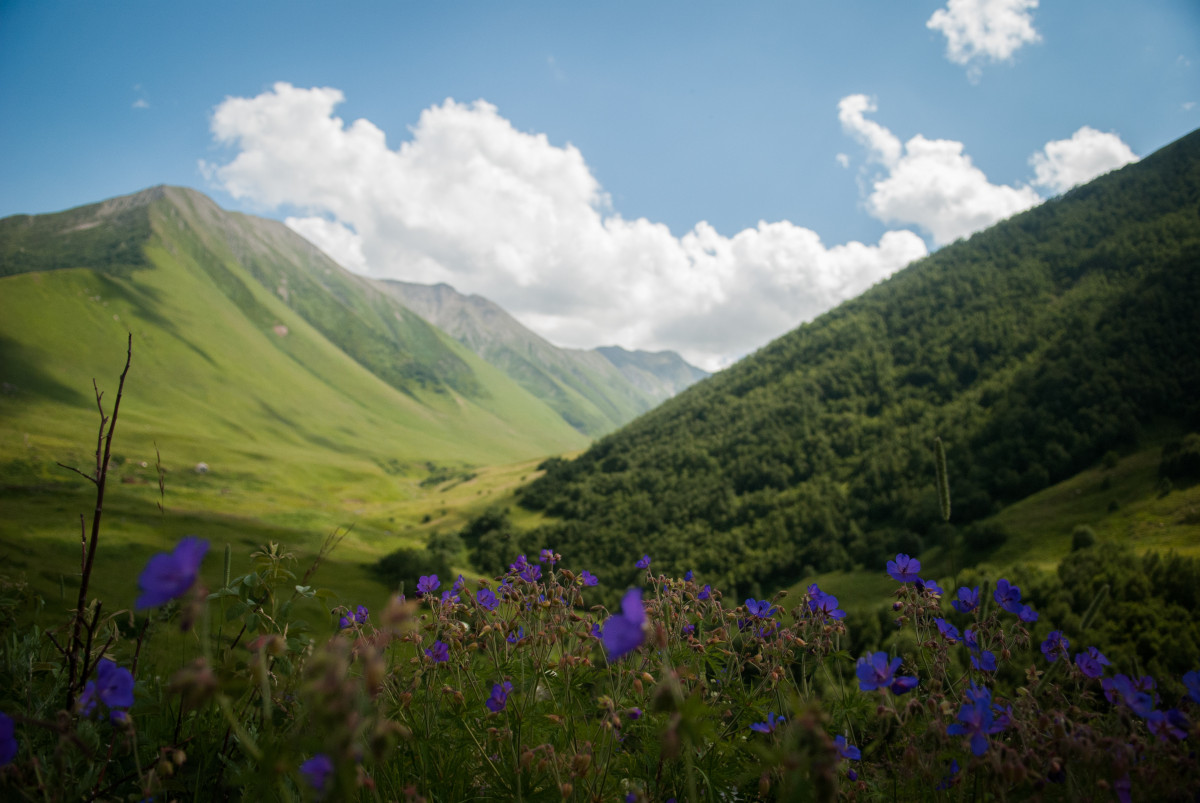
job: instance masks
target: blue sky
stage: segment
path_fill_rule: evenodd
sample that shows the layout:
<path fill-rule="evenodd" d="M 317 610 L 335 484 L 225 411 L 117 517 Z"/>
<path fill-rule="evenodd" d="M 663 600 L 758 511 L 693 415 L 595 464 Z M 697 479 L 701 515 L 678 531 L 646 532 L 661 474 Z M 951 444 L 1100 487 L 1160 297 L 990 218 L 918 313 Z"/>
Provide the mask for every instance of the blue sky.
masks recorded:
<path fill-rule="evenodd" d="M 5 2 L 0 10 L 0 215 L 55 211 L 164 183 L 196 187 L 225 207 L 284 219 L 350 268 L 373 275 L 448 284 L 492 298 L 557 344 L 675 349 L 708 368 L 719 367 L 869 286 L 912 259 L 1090 177 L 1153 151 L 1200 126 L 1200 5 L 1191 0 L 1034 2 L 1030 0 L 938 0 L 895 2 L 319 3 Z"/>

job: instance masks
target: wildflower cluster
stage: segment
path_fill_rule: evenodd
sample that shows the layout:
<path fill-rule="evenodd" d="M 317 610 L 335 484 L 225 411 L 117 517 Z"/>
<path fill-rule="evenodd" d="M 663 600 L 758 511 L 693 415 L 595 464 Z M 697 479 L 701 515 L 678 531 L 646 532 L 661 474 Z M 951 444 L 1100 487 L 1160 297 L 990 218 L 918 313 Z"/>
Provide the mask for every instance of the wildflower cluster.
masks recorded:
<path fill-rule="evenodd" d="M 322 607 L 329 594 L 303 584 L 285 567 L 291 556 L 272 545 L 254 554 L 256 570 L 206 594 L 199 579 L 208 544 L 187 538 L 174 550 L 150 559 L 138 584 L 152 613 L 131 643 L 117 627 L 93 652 L 71 710 L 49 717 L 44 709 L 65 691 L 43 672 L 8 678 L 11 688 L 40 688 L 46 704 L 24 708 L 6 696 L 0 726 L 0 783 L 15 789 L 56 788 L 58 797 L 184 797 L 203 782 L 214 798 L 233 793 L 320 799 L 699 799 L 788 798 L 815 787 L 847 799 L 872 799 L 886 792 L 920 799 L 970 783 L 1021 797 L 1051 789 L 1110 789 L 1120 798 L 1200 783 L 1191 751 L 1200 704 L 1200 670 L 1183 675 L 1184 699 L 1162 700 L 1153 677 L 1110 673 L 1110 662 L 1094 645 L 1075 651 L 1062 629 L 1035 640 L 1030 629 L 1039 619 L 1014 584 L 1002 578 L 991 588 L 960 586 L 948 595 L 938 583 L 920 577 L 920 561 L 902 554 L 887 562 L 886 573 L 899 584 L 892 605 L 899 633 L 912 632 L 916 642 L 855 657 L 845 652 L 846 616 L 835 596 L 810 583 L 790 610 L 783 595 L 730 602 L 690 571 L 678 579 L 651 572 L 648 554 L 630 564 L 645 571 L 642 584 L 623 591 L 611 609 L 602 603 L 595 574 L 567 568 L 561 555 L 544 548 L 535 562 L 519 555 L 502 576 L 444 583 L 435 574 L 419 578 L 417 601 L 395 596 L 373 616 L 365 605 Z M 173 640 L 171 622 L 189 626 L 185 662 L 164 677 L 137 665 L 148 631 Z M 332 635 L 317 640 L 297 615 L 301 608 L 328 612 Z M 1023 686 L 1002 681 L 1005 674 L 1025 675 Z"/>

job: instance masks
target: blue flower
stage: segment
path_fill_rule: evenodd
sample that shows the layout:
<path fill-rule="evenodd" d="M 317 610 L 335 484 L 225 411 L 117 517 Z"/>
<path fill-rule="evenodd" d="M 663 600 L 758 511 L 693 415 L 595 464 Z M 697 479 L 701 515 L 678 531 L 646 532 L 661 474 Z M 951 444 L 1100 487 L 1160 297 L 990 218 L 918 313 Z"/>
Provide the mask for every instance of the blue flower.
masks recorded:
<path fill-rule="evenodd" d="M 980 589 L 977 585 L 973 590 L 965 587 L 960 587 L 957 592 L 957 599 L 952 600 L 951 604 L 954 609 L 961 613 L 969 613 L 975 610 L 979 606 Z"/>
<path fill-rule="evenodd" d="M 419 577 L 417 587 L 417 594 L 424 594 L 432 592 L 440 587 L 440 582 L 436 574 L 425 576 L 423 575 Z"/>
<path fill-rule="evenodd" d="M 513 573 L 518 573 L 529 564 L 525 555 L 521 554 L 509 567 L 509 571 Z"/>
<path fill-rule="evenodd" d="M 367 622 L 369 615 L 369 609 L 363 605 L 358 605 L 354 616 L 355 622 L 362 624 Z"/>
<path fill-rule="evenodd" d="M 690 582 L 693 580 L 694 574 L 692 570 L 688 570 L 685 574 L 683 578 L 685 582 Z"/>
<path fill-rule="evenodd" d="M 1068 655 L 1069 641 L 1059 630 L 1053 630 L 1041 644 L 1041 650 L 1047 661 L 1052 663 L 1061 658 L 1066 658 Z"/>
<path fill-rule="evenodd" d="M 546 549 L 542 549 L 539 555 L 539 561 L 542 562 L 547 563 L 552 566 L 556 564 L 557 560 L 557 557 L 553 550 L 548 548 Z"/>
<path fill-rule="evenodd" d="M 193 536 L 189 536 L 182 539 L 171 553 L 158 553 L 148 561 L 138 580 L 141 593 L 135 603 L 135 608 L 141 610 L 161 605 L 186 593 L 196 582 L 200 565 L 208 549 L 208 541 Z"/>
<path fill-rule="evenodd" d="M 598 578 L 586 570 L 581 571 L 581 578 L 583 586 L 594 586 L 598 584 Z"/>
<path fill-rule="evenodd" d="M 505 708 L 508 695 L 512 692 L 513 686 L 511 682 L 506 681 L 501 684 L 494 684 L 490 697 L 485 702 L 485 706 L 494 713 L 497 713 Z"/>
<path fill-rule="evenodd" d="M 764 722 L 750 724 L 750 729 L 756 732 L 765 733 L 771 733 L 778 727 L 784 724 L 786 717 L 778 716 L 773 712 L 769 712 L 767 720 Z"/>
<path fill-rule="evenodd" d="M 861 760 L 861 751 L 858 747 L 849 744 L 844 736 L 840 734 L 835 737 L 835 745 L 841 757 L 850 760 Z"/>
<path fill-rule="evenodd" d="M 1021 592 L 1019 588 L 1011 584 L 1007 579 L 1001 578 L 997 582 L 993 596 L 998 605 L 1007 612 L 1015 614 L 1020 614 L 1023 606 L 1020 602 L 1021 596 Z"/>
<path fill-rule="evenodd" d="M 330 779 L 334 772 L 334 765 L 332 759 L 326 754 L 318 753 L 300 765 L 299 770 L 311 787 L 321 796 L 327 791 Z"/>
<path fill-rule="evenodd" d="M 1036 622 L 1040 615 L 1028 605 L 1022 605 L 1018 615 L 1019 619 L 1023 622 L 1028 623 Z"/>
<path fill-rule="evenodd" d="M 984 650 L 970 656 L 971 664 L 975 669 L 984 672 L 995 672 L 997 668 L 995 655 L 990 651 Z"/>
<path fill-rule="evenodd" d="M 517 630 L 510 632 L 506 639 L 507 643 L 515 644 L 525 637 L 523 626 L 519 626 Z"/>
<path fill-rule="evenodd" d="M 485 588 L 479 590 L 476 595 L 477 603 L 483 608 L 488 611 L 492 611 L 497 608 L 499 601 L 494 592 L 489 589 Z"/>
<path fill-rule="evenodd" d="M 958 721 L 947 727 L 947 734 L 969 736 L 972 753 L 976 756 L 981 756 L 987 751 L 989 744 L 988 735 L 994 723 L 990 700 L 990 692 L 987 696 L 969 700 L 964 703 L 957 717 Z"/>
<path fill-rule="evenodd" d="M 527 564 L 522 567 L 518 573 L 520 578 L 529 583 L 535 583 L 541 578 L 541 567 L 536 564 Z"/>
<path fill-rule="evenodd" d="M 1183 675 L 1182 681 L 1188 693 L 1189 698 L 1196 703 L 1200 703 L 1200 671 L 1196 670 L 1192 670 Z"/>
<path fill-rule="evenodd" d="M 869 691 L 890 687 L 894 694 L 902 694 L 916 687 L 918 680 L 914 677 L 906 677 L 896 678 L 895 673 L 903 661 L 900 657 L 896 657 L 889 662 L 886 652 L 877 652 L 869 656 L 860 657 L 856 666 L 856 674 L 859 680 L 860 690 Z"/>
<path fill-rule="evenodd" d="M 648 569 L 651 563 L 651 559 L 648 554 L 644 554 L 641 559 L 638 560 L 635 565 L 636 567 L 642 569 Z"/>
<path fill-rule="evenodd" d="M 902 583 L 912 582 L 919 579 L 918 574 L 921 566 L 920 561 L 903 553 L 899 553 L 894 561 L 887 561 L 887 573 L 893 579 Z"/>
<path fill-rule="evenodd" d="M 1181 719 L 1182 713 L 1174 710 L 1170 713 L 1176 713 L 1176 717 L 1169 716 L 1168 712 L 1158 711 L 1152 711 L 1145 719 L 1148 729 L 1153 733 L 1158 736 L 1161 741 L 1167 741 L 1172 737 L 1178 740 L 1184 739 L 1188 733 L 1177 724 L 1186 724 L 1186 718 Z"/>
<path fill-rule="evenodd" d="M 777 611 L 767 600 L 759 601 L 749 597 L 746 601 L 746 607 L 751 616 L 760 619 L 767 618 Z"/>
<path fill-rule="evenodd" d="M 435 662 L 447 662 L 449 658 L 449 650 L 448 645 L 436 639 L 431 648 L 425 650 L 425 654 Z"/>
<path fill-rule="evenodd" d="M 18 751 L 18 743 L 15 737 L 14 722 L 10 716 L 0 711 L 0 766 L 5 766 L 14 760 Z"/>
<path fill-rule="evenodd" d="M 98 701 L 110 709 L 123 709 L 132 706 L 134 702 L 134 680 L 129 670 L 120 667 L 107 658 L 102 658 L 97 665 L 97 679 L 87 683 L 78 701 L 79 709 L 84 716 L 89 716 L 95 709 Z"/>
<path fill-rule="evenodd" d="M 698 595 L 698 600 L 703 601 L 710 599 L 711 593 L 711 586 L 707 583 L 700 591 Z"/>
<path fill-rule="evenodd" d="M 1110 661 L 1093 646 L 1088 648 L 1086 652 L 1077 653 L 1075 657 L 1075 663 L 1086 677 L 1099 678 L 1103 673 L 1103 666 L 1110 666 Z"/>
<path fill-rule="evenodd" d="M 820 590 L 816 583 L 812 583 L 808 588 L 809 599 L 809 608 L 812 613 L 819 613 L 829 618 L 842 619 L 846 616 L 846 612 L 839 608 L 837 598 Z"/>
<path fill-rule="evenodd" d="M 640 588 L 632 588 L 627 591 L 621 602 L 621 612 L 610 617 L 603 626 L 601 638 L 610 661 L 614 661 L 633 651 L 643 643 L 645 636 L 643 628 L 645 620 L 645 611 L 641 600 L 642 592 Z"/>
<path fill-rule="evenodd" d="M 942 588 L 933 581 L 925 581 L 920 578 L 917 578 L 916 583 L 918 589 L 930 595 L 939 597 L 944 593 Z"/>
<path fill-rule="evenodd" d="M 941 636 L 952 644 L 961 640 L 961 635 L 956 627 L 944 619 L 939 618 L 934 621 Z"/>

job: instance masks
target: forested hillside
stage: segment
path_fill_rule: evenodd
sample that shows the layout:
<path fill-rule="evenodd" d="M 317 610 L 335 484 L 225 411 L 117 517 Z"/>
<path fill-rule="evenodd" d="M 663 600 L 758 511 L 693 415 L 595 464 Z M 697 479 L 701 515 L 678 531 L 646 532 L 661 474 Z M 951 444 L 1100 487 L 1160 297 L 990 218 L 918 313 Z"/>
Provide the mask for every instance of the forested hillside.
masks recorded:
<path fill-rule="evenodd" d="M 665 571 L 694 569 L 716 584 L 754 594 L 792 583 L 805 574 L 877 562 L 880 554 L 917 551 L 947 536 L 934 493 L 933 440 L 939 436 L 948 448 L 955 525 L 961 526 L 1095 463 L 1106 451 L 1133 448 L 1151 423 L 1195 428 L 1200 410 L 1200 141 L 1199 131 L 1132 165 L 941 250 L 677 397 L 605 439 L 574 461 L 550 460 L 546 475 L 524 490 L 521 505 L 553 516 L 556 522 L 519 537 L 499 520 L 466 533 L 484 570 L 498 541 L 523 537 L 522 547 L 552 546 L 617 586 L 634 576 L 633 562 L 645 552 Z"/>

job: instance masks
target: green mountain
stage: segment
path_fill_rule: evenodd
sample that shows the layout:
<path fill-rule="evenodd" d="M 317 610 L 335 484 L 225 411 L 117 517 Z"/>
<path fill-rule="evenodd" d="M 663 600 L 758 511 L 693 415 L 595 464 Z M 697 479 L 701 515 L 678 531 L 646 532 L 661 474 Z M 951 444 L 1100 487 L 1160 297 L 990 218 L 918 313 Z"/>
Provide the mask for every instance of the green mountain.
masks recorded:
<path fill-rule="evenodd" d="M 279 222 L 223 211 L 207 197 L 187 189 L 161 187 L 52 215 L 11 217 L 0 221 L 0 418 L 4 425 L 0 449 L 8 477 L 19 477 L 29 453 L 77 441 L 95 426 L 96 405 L 89 388 L 93 376 L 116 376 L 123 361 L 127 331 L 132 333 L 134 358 L 121 419 L 126 449 L 153 460 L 153 438 L 172 462 L 205 462 L 229 475 L 277 474 L 323 494 L 331 477 L 344 484 L 357 474 L 424 477 L 444 466 L 507 462 L 582 446 L 587 440 L 516 383 L 367 281 L 348 272 Z M 266 468 L 275 457 L 286 466 Z"/>
<path fill-rule="evenodd" d="M 487 555 L 497 532 L 520 540 L 519 548 L 551 546 L 617 588 L 636 577 L 632 564 L 644 553 L 667 572 L 694 569 L 704 581 L 756 595 L 818 572 L 877 566 L 886 554 L 958 542 L 955 530 L 1094 464 L 1109 451 L 1131 452 L 1152 432 L 1198 428 L 1200 416 L 1200 131 L 1136 163 L 936 252 L 825 315 L 793 331 L 602 440 L 574 461 L 551 460 L 546 475 L 523 490 L 521 506 L 553 517 L 553 523 L 516 536 L 499 526 L 472 530 L 476 555 Z M 933 442 L 939 436 L 947 447 L 955 526 L 942 524 L 934 487 Z M 986 545 L 985 533 L 967 540 Z"/>
<path fill-rule="evenodd" d="M 477 295 L 463 295 L 447 284 L 425 285 L 385 279 L 377 284 L 407 307 L 451 335 L 488 362 L 495 365 L 560 414 L 564 420 L 584 434 L 598 436 L 607 433 L 707 375 L 670 351 L 651 356 L 644 352 L 631 353 L 617 348 L 611 357 L 608 349 L 586 350 L 559 348 L 529 330 L 496 304 Z"/>
<path fill-rule="evenodd" d="M 688 363 L 674 351 L 651 352 L 640 350 L 629 351 L 619 346 L 610 346 L 595 349 L 615 366 L 634 385 L 650 396 L 656 403 L 672 397 L 693 384 L 708 377 L 709 373 Z"/>

